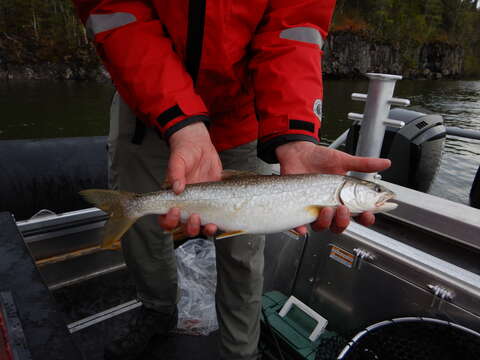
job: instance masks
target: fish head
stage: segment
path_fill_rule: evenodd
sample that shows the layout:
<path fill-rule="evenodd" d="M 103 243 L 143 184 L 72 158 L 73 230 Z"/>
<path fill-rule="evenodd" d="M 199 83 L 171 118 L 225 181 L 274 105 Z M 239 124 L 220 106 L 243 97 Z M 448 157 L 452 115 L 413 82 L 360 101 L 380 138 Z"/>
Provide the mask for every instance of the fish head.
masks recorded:
<path fill-rule="evenodd" d="M 375 213 L 394 210 L 399 205 L 387 201 L 395 197 L 395 193 L 383 186 L 375 183 L 351 178 L 344 183 L 338 195 L 340 203 L 348 207 L 352 214 L 358 214 L 367 211 Z"/>

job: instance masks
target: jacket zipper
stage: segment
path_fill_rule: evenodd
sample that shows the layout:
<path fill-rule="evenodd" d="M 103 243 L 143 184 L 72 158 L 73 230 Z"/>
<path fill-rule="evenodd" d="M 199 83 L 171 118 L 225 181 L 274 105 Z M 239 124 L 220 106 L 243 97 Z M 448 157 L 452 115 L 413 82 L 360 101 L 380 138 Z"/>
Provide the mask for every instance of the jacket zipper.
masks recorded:
<path fill-rule="evenodd" d="M 186 55 L 185 66 L 195 85 L 198 75 L 202 52 L 204 32 L 204 27 L 206 7 L 206 0 L 189 0 L 188 17 L 187 42 L 186 43 Z"/>

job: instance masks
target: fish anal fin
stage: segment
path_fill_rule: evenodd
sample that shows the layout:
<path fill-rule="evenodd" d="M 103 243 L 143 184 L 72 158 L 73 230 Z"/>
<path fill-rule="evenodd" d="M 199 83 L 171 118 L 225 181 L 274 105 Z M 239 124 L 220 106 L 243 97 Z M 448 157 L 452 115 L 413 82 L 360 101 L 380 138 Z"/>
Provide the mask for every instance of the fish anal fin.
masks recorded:
<path fill-rule="evenodd" d="M 107 250 L 112 250 L 117 251 L 115 250 L 120 250 L 122 246 L 121 245 L 121 241 L 119 240 L 115 241 L 115 242 L 108 246 L 101 246 L 102 249 Z"/>
<path fill-rule="evenodd" d="M 183 241 L 189 238 L 189 235 L 187 234 L 184 226 L 179 226 L 169 231 L 172 236 L 172 238 L 174 242 Z"/>
<path fill-rule="evenodd" d="M 242 230 L 238 230 L 236 231 L 231 231 L 223 233 L 220 234 L 215 236 L 216 241 L 217 240 L 232 237 L 247 234 L 247 232 Z"/>
<path fill-rule="evenodd" d="M 320 213 L 320 212 L 323 208 L 322 206 L 314 205 L 310 205 L 306 207 L 307 212 L 311 215 L 315 217 L 318 217 Z"/>
<path fill-rule="evenodd" d="M 172 236 L 173 241 L 175 242 L 179 242 L 187 240 L 192 237 L 187 234 L 184 226 L 181 226 L 169 231 Z M 215 239 L 221 239 L 228 238 L 240 235 L 247 234 L 247 232 L 245 231 L 240 230 L 238 231 L 232 231 L 221 233 L 217 235 L 215 235 Z"/>
<path fill-rule="evenodd" d="M 259 175 L 256 173 L 251 171 L 235 170 L 224 170 L 222 171 L 221 180 L 231 179 L 231 178 L 247 176 Z"/>

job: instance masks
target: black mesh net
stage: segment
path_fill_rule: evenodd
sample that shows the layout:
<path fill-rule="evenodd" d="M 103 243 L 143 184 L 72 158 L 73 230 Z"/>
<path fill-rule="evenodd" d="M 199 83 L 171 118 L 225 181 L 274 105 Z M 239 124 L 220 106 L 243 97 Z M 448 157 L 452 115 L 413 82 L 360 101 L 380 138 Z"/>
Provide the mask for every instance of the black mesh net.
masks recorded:
<path fill-rule="evenodd" d="M 371 330 L 351 345 L 349 350 L 341 360 L 454 360 L 458 359 L 467 360 L 480 360 L 480 336 L 452 326 L 447 323 L 440 323 L 417 320 L 419 321 L 394 322 Z"/>
<path fill-rule="evenodd" d="M 348 339 L 340 335 L 336 335 L 326 338 L 322 338 L 319 343 L 317 352 L 315 360 L 332 360 L 336 359 L 342 350 L 348 343 Z"/>

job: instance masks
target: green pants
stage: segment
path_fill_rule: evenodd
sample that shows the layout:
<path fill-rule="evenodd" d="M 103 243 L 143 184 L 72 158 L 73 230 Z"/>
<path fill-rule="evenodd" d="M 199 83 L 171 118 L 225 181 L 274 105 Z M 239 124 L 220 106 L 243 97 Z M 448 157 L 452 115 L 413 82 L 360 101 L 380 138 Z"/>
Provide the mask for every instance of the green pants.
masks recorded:
<path fill-rule="evenodd" d="M 261 295 L 263 284 L 263 264 L 264 236 L 254 235 L 245 235 L 216 241 L 217 277 L 216 304 L 220 335 L 220 352 L 222 359 L 258 359 L 257 348 L 260 330 Z M 112 103 L 109 142 L 109 180 L 111 188 L 139 193 L 157 191 L 165 178 L 169 155 L 169 150 L 165 143 L 154 130 L 148 128 L 141 144 L 132 143 L 136 120 L 134 114 L 116 93 Z M 163 231 L 158 225 L 156 216 L 144 216 L 126 234 L 122 240 L 122 247 L 126 263 L 135 281 L 139 298 L 145 306 L 161 312 L 171 313 L 175 308 L 178 300 L 176 264 L 171 236 Z M 250 143 L 219 153 L 225 169 L 247 170 L 265 174 L 271 173 L 270 166 L 256 157 L 256 143 Z"/>

